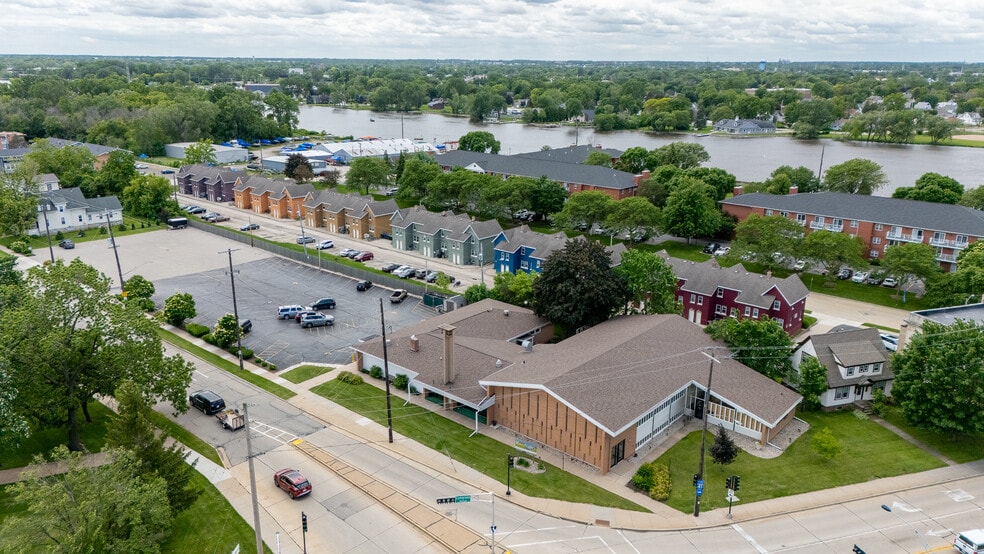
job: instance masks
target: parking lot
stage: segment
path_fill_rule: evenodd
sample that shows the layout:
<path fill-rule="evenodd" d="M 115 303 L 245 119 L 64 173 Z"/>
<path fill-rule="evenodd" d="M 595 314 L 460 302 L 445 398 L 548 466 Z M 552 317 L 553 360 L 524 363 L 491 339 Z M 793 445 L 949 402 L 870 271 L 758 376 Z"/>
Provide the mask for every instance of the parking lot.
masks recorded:
<path fill-rule="evenodd" d="M 124 280 L 138 274 L 153 282 L 156 288 L 155 302 L 160 307 L 166 298 L 178 292 L 191 293 L 195 301 L 198 314 L 192 321 L 212 327 L 218 318 L 233 311 L 232 291 L 227 250 L 232 249 L 237 306 L 240 318 L 252 320 L 253 329 L 242 342 L 257 355 L 272 362 L 280 369 L 302 362 L 345 363 L 351 360 L 349 345 L 368 335 L 381 333 L 380 298 L 382 301 L 388 330 L 400 328 L 434 315 L 432 310 L 419 306 L 419 299 L 393 305 L 388 300 L 390 289 L 376 286 L 365 292 L 355 291 L 355 280 L 327 271 L 278 258 L 261 249 L 253 248 L 190 228 L 177 231 L 158 231 L 122 237 L 118 240 L 120 264 Z M 335 326 L 303 329 L 293 320 L 277 320 L 276 313 L 278 305 L 293 304 L 307 305 L 323 297 L 334 297 L 338 307 L 323 312 L 335 316 Z M 118 282 L 118 271 L 112 250 L 103 239 L 79 243 L 74 250 L 54 249 L 56 256 L 67 259 L 78 257 Z"/>

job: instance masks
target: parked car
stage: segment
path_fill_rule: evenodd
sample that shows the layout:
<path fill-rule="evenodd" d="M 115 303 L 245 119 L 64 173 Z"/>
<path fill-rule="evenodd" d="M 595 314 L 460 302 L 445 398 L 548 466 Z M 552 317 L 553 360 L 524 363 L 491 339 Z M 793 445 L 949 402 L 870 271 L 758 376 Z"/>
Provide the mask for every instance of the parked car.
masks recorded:
<path fill-rule="evenodd" d="M 260 228 L 260 225 L 256 223 L 249 223 L 249 224 L 241 226 L 240 229 L 242 231 L 247 231 L 256 230 Z"/>
<path fill-rule="evenodd" d="M 852 276 L 851 281 L 857 283 L 861 283 L 865 282 L 869 275 L 869 272 L 859 271 Z"/>
<path fill-rule="evenodd" d="M 411 277 L 415 273 L 416 269 L 412 267 L 404 267 L 406 268 L 393 272 L 399 277 L 405 279 Z"/>
<path fill-rule="evenodd" d="M 849 279 L 853 276 L 854 272 L 851 268 L 843 268 L 836 274 L 837 279 L 844 280 Z"/>
<path fill-rule="evenodd" d="M 440 272 L 435 271 L 431 271 L 426 275 L 425 280 L 426 282 L 431 283 L 435 282 Z"/>
<path fill-rule="evenodd" d="M 386 240 L 392 240 L 392 236 L 390 233 L 382 232 L 384 233 L 380 233 L 380 238 Z"/>
<path fill-rule="evenodd" d="M 276 472 L 274 476 L 274 482 L 276 486 L 283 490 L 293 499 L 301 497 L 311 493 L 312 487 L 309 481 L 297 470 L 286 468 Z"/>
<path fill-rule="evenodd" d="M 192 407 L 201 411 L 207 415 L 212 415 L 225 409 L 226 406 L 224 401 L 220 396 L 209 390 L 200 390 L 189 395 L 189 402 Z"/>
<path fill-rule="evenodd" d="M 391 303 L 400 303 L 408 297 L 408 292 L 404 289 L 396 289 L 391 293 L 390 298 Z"/>
<path fill-rule="evenodd" d="M 396 263 L 389 263 L 387 264 L 386 264 L 380 268 L 382 272 L 390 273 L 397 269 L 401 267 L 401 265 Z"/>
<path fill-rule="evenodd" d="M 898 337 L 893 335 L 885 334 L 880 334 L 880 337 L 886 349 L 893 352 L 897 351 L 898 341 Z"/>
<path fill-rule="evenodd" d="M 317 310 L 330 309 L 334 309 L 336 306 L 336 302 L 333 298 L 328 297 L 324 298 L 321 298 L 311 305 L 311 309 Z"/>
<path fill-rule="evenodd" d="M 220 214 L 216 214 L 215 216 L 207 220 L 213 223 L 228 221 L 229 221 L 231 217 Z"/>
<path fill-rule="evenodd" d="M 709 242 L 701 251 L 706 254 L 714 254 L 721 245 L 716 242 Z"/>
<path fill-rule="evenodd" d="M 148 169 L 148 167 L 146 164 L 140 163 L 135 163 L 134 166 L 135 169 Z"/>
<path fill-rule="evenodd" d="M 366 291 L 370 289 L 373 285 L 372 281 L 366 280 L 361 280 L 356 283 L 356 291 Z"/>
<path fill-rule="evenodd" d="M 309 308 L 299 312 L 295 314 L 294 318 L 295 322 L 300 323 L 304 316 L 319 313 L 313 309 Z"/>
<path fill-rule="evenodd" d="M 884 276 L 876 272 L 872 272 L 865 281 L 866 284 L 873 285 L 879 285 L 883 282 Z"/>
<path fill-rule="evenodd" d="M 883 279 L 882 286 L 893 288 L 897 286 L 898 285 L 898 281 L 894 278 L 890 277 Z"/>
<path fill-rule="evenodd" d="M 730 251 L 730 247 L 728 246 L 722 246 L 724 247 L 719 247 L 714 253 L 713 255 L 717 257 L 718 256 L 726 256 Z"/>
<path fill-rule="evenodd" d="M 315 247 L 316 249 L 321 250 L 329 249 L 334 247 L 334 244 L 332 240 L 328 239 L 329 240 L 324 240 L 318 243 Z"/>
<path fill-rule="evenodd" d="M 318 312 L 314 312 L 303 315 L 300 319 L 300 323 L 303 328 L 306 328 L 322 326 L 332 326 L 334 322 L 334 316 L 322 314 Z"/>
<path fill-rule="evenodd" d="M 807 264 L 805 260 L 799 259 L 801 260 L 797 260 L 793 266 L 794 271 L 801 271 L 805 270 Z"/>
<path fill-rule="evenodd" d="M 416 269 L 413 276 L 414 277 L 418 279 L 425 279 L 428 273 L 429 273 L 427 269 L 421 269 Z"/>
<path fill-rule="evenodd" d="M 383 193 L 387 196 L 391 196 L 395 195 L 398 191 L 398 187 L 390 187 Z"/>
<path fill-rule="evenodd" d="M 352 259 L 359 262 L 365 262 L 373 259 L 374 256 L 372 252 L 368 251 L 364 251 L 357 254 Z"/>
<path fill-rule="evenodd" d="M 209 220 L 214 217 L 220 215 L 220 214 L 216 212 L 206 211 L 205 213 L 201 214 L 200 215 L 201 219 L 205 220 Z"/>
<path fill-rule="evenodd" d="M 349 248 L 345 248 L 338 252 L 338 255 L 344 257 L 350 257 L 358 253 L 360 251 Z"/>
<path fill-rule="evenodd" d="M 296 238 L 296 243 L 301 245 L 308 244 L 316 242 L 316 240 L 314 237 L 306 235 L 301 235 Z"/>
<path fill-rule="evenodd" d="M 252 329 L 253 324 L 252 324 L 251 320 L 247 319 L 240 319 L 239 324 L 242 334 L 248 334 Z"/>
<path fill-rule="evenodd" d="M 73 241 L 69 239 L 64 239 L 58 242 L 58 246 L 64 249 L 74 249 L 75 245 Z"/>
<path fill-rule="evenodd" d="M 285 305 L 280 307 L 279 305 L 277 315 L 278 319 L 293 319 L 299 312 L 311 310 L 311 307 L 306 307 L 298 305 Z"/>
<path fill-rule="evenodd" d="M 166 174 L 164 175 L 170 174 L 174 174 L 175 172 L 175 170 L 174 169 L 166 168 L 161 170 L 161 174 Z"/>

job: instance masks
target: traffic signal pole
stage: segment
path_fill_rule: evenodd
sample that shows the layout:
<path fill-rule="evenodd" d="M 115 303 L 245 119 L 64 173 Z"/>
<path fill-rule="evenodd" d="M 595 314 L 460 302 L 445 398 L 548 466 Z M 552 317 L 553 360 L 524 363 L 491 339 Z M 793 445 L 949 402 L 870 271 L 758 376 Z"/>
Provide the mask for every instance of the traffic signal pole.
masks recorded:
<path fill-rule="evenodd" d="M 711 386 L 714 365 L 718 361 L 706 352 L 700 352 L 710 359 L 709 374 L 707 386 L 704 397 L 704 401 L 702 405 L 702 410 L 703 428 L 701 438 L 701 447 L 699 463 L 699 470 L 697 476 L 697 488 L 695 496 L 694 516 L 699 518 L 700 512 L 700 499 L 703 492 L 703 481 L 705 461 L 705 447 L 707 428 L 707 422 L 708 406 L 711 396 Z"/>

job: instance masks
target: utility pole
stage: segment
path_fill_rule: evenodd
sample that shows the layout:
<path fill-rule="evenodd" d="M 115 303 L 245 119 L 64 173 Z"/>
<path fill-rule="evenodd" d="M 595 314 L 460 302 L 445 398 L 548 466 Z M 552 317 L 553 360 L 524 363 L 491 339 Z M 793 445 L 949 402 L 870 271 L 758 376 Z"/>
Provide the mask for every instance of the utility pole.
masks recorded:
<path fill-rule="evenodd" d="M 256 546 L 256 552 L 260 553 L 264 552 L 261 530 L 256 485 L 255 473 L 252 448 L 251 446 L 249 418 L 248 411 L 249 403 L 243 403 L 243 408 L 246 432 L 247 452 L 251 492 L 252 508 L 253 512 Z"/>
<path fill-rule="evenodd" d="M 384 316 L 383 300 L 381 297 L 379 300 L 381 318 L 384 364 L 384 375 L 386 395 L 387 418 L 388 424 L 388 439 L 389 443 L 394 443 L 391 404 L 390 387 L 390 381 L 388 367 L 388 355 L 386 333 L 386 328 Z"/>
<path fill-rule="evenodd" d="M 42 213 L 44 220 L 47 239 L 50 257 L 52 264 L 55 260 L 53 250 L 52 242 L 49 225 L 49 221 L 47 216 L 47 212 L 48 200 L 43 198 L 42 201 L 43 206 L 42 209 Z"/>
<path fill-rule="evenodd" d="M 231 287 L 235 322 L 237 333 L 237 348 L 240 370 L 244 372 L 244 363 L 243 359 L 241 337 L 242 339 L 242 329 L 239 321 L 235 287 L 234 273 L 232 261 L 232 253 L 234 250 L 230 248 L 227 251 L 229 259 L 229 273 L 231 281 Z"/>
<path fill-rule="evenodd" d="M 103 210 L 106 217 L 107 226 L 109 231 L 111 248 L 113 248 L 116 263 L 118 270 L 120 283 L 121 293 L 123 292 L 124 282 L 117 246 L 114 235 L 111 218 L 110 219 L 111 213 L 107 210 Z"/>
<path fill-rule="evenodd" d="M 705 457 L 705 447 L 707 428 L 707 422 L 708 406 L 711 396 L 711 385 L 713 374 L 713 368 L 715 363 L 719 363 L 713 356 L 702 351 L 701 353 L 709 358 L 710 362 L 708 382 L 702 406 L 702 411 L 703 427 L 701 439 L 701 449 L 699 463 L 699 470 L 696 478 L 697 492 L 695 496 L 694 516 L 699 518 L 700 510 L 700 499 L 703 492 Z"/>

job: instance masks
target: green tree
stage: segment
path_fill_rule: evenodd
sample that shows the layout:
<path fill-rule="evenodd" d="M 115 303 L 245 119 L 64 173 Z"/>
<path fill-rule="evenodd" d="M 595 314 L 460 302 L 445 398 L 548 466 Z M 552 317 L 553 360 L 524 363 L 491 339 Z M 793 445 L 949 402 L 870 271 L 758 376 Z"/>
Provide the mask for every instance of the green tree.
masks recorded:
<path fill-rule="evenodd" d="M 487 288 L 487 286 L 483 284 L 476 284 L 468 287 L 465 291 L 464 295 L 467 302 L 471 304 L 487 298 L 491 298 L 492 296 L 491 290 Z"/>
<path fill-rule="evenodd" d="M 667 233 L 686 238 L 689 244 L 696 236 L 711 235 L 719 228 L 721 220 L 720 214 L 711 196 L 713 192 L 709 186 L 698 180 L 691 177 L 684 177 L 679 180 L 679 187 L 670 194 L 663 212 L 663 229 Z"/>
<path fill-rule="evenodd" d="M 163 317 L 164 321 L 176 327 L 182 327 L 187 320 L 195 317 L 197 313 L 194 299 L 190 293 L 177 293 L 166 299 L 163 311 Z"/>
<path fill-rule="evenodd" d="M 141 475 L 145 477 L 159 476 L 164 479 L 167 489 L 167 498 L 171 513 L 177 515 L 192 505 L 199 495 L 199 490 L 192 482 L 197 461 L 190 464 L 185 461 L 192 452 L 175 441 L 170 447 L 165 445 L 169 437 L 166 433 L 159 431 L 149 418 L 153 408 L 134 383 L 125 381 L 116 391 L 117 413 L 107 426 L 106 442 L 109 447 L 127 450 L 134 455 Z"/>
<path fill-rule="evenodd" d="M 299 105 L 297 101 L 292 97 L 280 91 L 275 89 L 265 97 L 263 102 L 268 106 L 275 121 L 287 130 L 287 134 L 291 134 L 298 123 Z"/>
<path fill-rule="evenodd" d="M 585 165 L 600 166 L 611 167 L 612 163 L 612 159 L 610 155 L 600 150 L 595 150 L 590 152 L 582 163 Z"/>
<path fill-rule="evenodd" d="M 17 412 L 15 404 L 17 394 L 17 390 L 14 385 L 6 358 L 0 356 L 0 451 L 17 448 L 23 439 L 30 437 L 30 428 L 27 420 L 21 413 Z"/>
<path fill-rule="evenodd" d="M 52 426 L 68 425 L 68 447 L 75 452 L 82 449 L 78 411 L 82 411 L 90 421 L 87 406 L 96 396 L 111 396 L 122 381 L 131 380 L 139 384 L 148 396 L 158 400 L 168 400 L 178 412 L 186 411 L 185 392 L 191 381 L 192 366 L 178 356 L 165 357 L 156 322 L 145 317 L 137 306 L 109 299 L 109 279 L 77 258 L 66 264 L 61 260 L 29 270 L 26 282 L 26 291 L 15 304 L 0 314 L 0 333 L 6 345 L 15 386 L 19 392 L 18 407 L 22 413 Z"/>
<path fill-rule="evenodd" d="M 93 185 L 96 174 L 94 169 L 95 157 L 88 149 L 82 146 L 67 146 L 60 148 L 54 146 L 46 139 L 39 139 L 32 144 L 30 152 L 24 158 L 36 163 L 38 174 L 53 173 L 58 177 L 62 188 L 80 187 L 87 194 L 96 195 Z"/>
<path fill-rule="evenodd" d="M 10 173 L 0 172 L 0 235 L 22 236 L 37 223 L 39 201 L 38 196 L 40 192 L 40 180 L 37 163 L 25 160 Z"/>
<path fill-rule="evenodd" d="M 467 151 L 496 154 L 500 151 L 501 145 L 491 132 L 481 131 L 471 131 L 459 138 L 459 149 Z"/>
<path fill-rule="evenodd" d="M 436 162 L 429 158 L 425 160 L 417 158 L 410 158 L 405 163 L 403 171 L 398 180 L 399 190 L 396 196 L 398 200 L 416 203 L 426 194 L 427 185 L 436 179 L 443 173 L 441 168 Z"/>
<path fill-rule="evenodd" d="M 534 213 L 542 215 L 555 213 L 563 209 L 563 207 L 568 197 L 568 193 L 561 184 L 545 177 L 541 177 L 534 180 L 526 181 L 527 187 L 525 191 L 529 203 L 529 207 Z"/>
<path fill-rule="evenodd" d="M 803 397 L 802 408 L 807 411 L 817 411 L 820 407 L 820 396 L 824 394 L 829 389 L 827 378 L 826 369 L 815 356 L 804 356 L 799 368 L 799 375 L 797 379 L 798 388 L 797 389 Z"/>
<path fill-rule="evenodd" d="M 941 271 L 940 265 L 936 260 L 936 251 L 934 247 L 928 244 L 920 243 L 904 243 L 892 246 L 886 250 L 882 261 L 882 265 L 888 273 L 898 279 L 900 288 L 903 292 L 903 299 L 905 303 L 905 293 L 916 281 L 929 279 L 933 275 Z"/>
<path fill-rule="evenodd" d="M 134 275 L 126 280 L 123 288 L 127 293 L 127 298 L 144 298 L 148 299 L 152 297 L 156 291 L 152 282 L 140 275 Z"/>
<path fill-rule="evenodd" d="M 284 172 L 285 176 L 294 180 L 299 183 L 310 180 L 313 176 L 313 170 L 310 163 L 306 157 L 300 154 L 291 154 L 286 161 Z"/>
<path fill-rule="evenodd" d="M 387 163 L 383 159 L 372 157 L 362 157 L 354 159 L 351 163 L 350 168 L 346 175 L 346 184 L 350 186 L 358 189 L 364 194 L 369 194 L 370 189 L 376 190 L 388 183 L 390 169 Z"/>
<path fill-rule="evenodd" d="M 588 191 L 574 194 L 570 196 L 560 212 L 553 215 L 553 220 L 558 226 L 571 229 L 584 230 L 590 229 L 594 224 L 602 224 L 606 219 L 615 201 L 607 194 L 597 191 Z"/>
<path fill-rule="evenodd" d="M 796 186 L 799 193 L 807 193 L 818 192 L 820 189 L 820 181 L 811 169 L 801 166 L 795 168 L 785 165 L 777 168 L 771 173 L 770 177 L 766 182 L 766 191 L 772 194 L 787 194 L 790 187 Z M 782 180 L 783 186 L 777 185 L 782 177 L 786 178 Z"/>
<path fill-rule="evenodd" d="M 842 448 L 840 442 L 827 426 L 823 428 L 812 437 L 811 445 L 814 451 L 823 461 L 828 462 L 838 455 Z"/>
<path fill-rule="evenodd" d="M 534 283 L 539 274 L 519 271 L 515 273 L 507 272 L 497 273 L 494 278 L 494 283 L 491 293 L 491 297 L 504 302 L 519 306 L 529 306 L 533 301 L 533 289 Z"/>
<path fill-rule="evenodd" d="M 930 136 L 931 144 L 935 145 L 945 141 L 949 141 L 952 137 L 954 132 L 958 126 L 958 123 L 949 121 L 944 118 L 937 115 L 930 115 L 925 118 L 924 122 L 926 130 L 926 135 Z"/>
<path fill-rule="evenodd" d="M 880 165 L 872 161 L 860 158 L 855 158 L 829 168 L 824 175 L 823 184 L 824 190 L 835 192 L 842 192 L 852 194 L 870 195 L 888 182 L 886 177 Z"/>
<path fill-rule="evenodd" d="M 730 255 L 753 261 L 770 269 L 776 269 L 782 266 L 784 260 L 795 256 L 803 239 L 803 227 L 795 221 L 779 215 L 767 216 L 752 214 L 736 226 L 735 238 L 731 245 Z"/>
<path fill-rule="evenodd" d="M 619 235 L 625 234 L 632 238 L 639 236 L 649 237 L 658 233 L 661 223 L 661 217 L 660 210 L 644 197 L 629 197 L 614 202 L 605 221 L 605 226 L 612 232 Z"/>
<path fill-rule="evenodd" d="M 942 325 L 928 320 L 922 323 L 922 330 L 908 339 L 904 350 L 893 355 L 892 363 L 895 376 L 892 394 L 906 420 L 916 426 L 952 436 L 984 432 L 984 359 L 978 354 L 984 350 L 984 328 L 978 323 L 959 319 L 950 325 Z"/>
<path fill-rule="evenodd" d="M 138 174 L 134 166 L 135 159 L 132 153 L 122 150 L 117 150 L 110 153 L 108 158 L 100 170 L 96 179 L 96 184 L 98 188 L 97 195 L 119 195 Z"/>
<path fill-rule="evenodd" d="M 769 318 L 759 320 L 747 318 L 739 319 L 729 317 L 716 320 L 710 323 L 704 330 L 714 338 L 723 341 L 734 351 L 734 359 L 778 382 L 789 375 L 792 369 L 790 359 L 793 353 L 792 339 L 785 332 L 780 323 Z"/>
<path fill-rule="evenodd" d="M 39 467 L 44 460 L 38 459 L 35 466 L 25 472 L 25 480 L 13 485 L 13 491 L 18 503 L 25 506 L 27 513 L 8 522 L 0 533 L 0 550 L 13 553 L 50 552 L 113 552 L 158 553 L 173 524 L 173 515 L 169 507 L 165 480 L 159 477 L 141 475 L 135 456 L 127 451 L 111 452 L 111 463 L 92 468 L 81 455 L 60 447 L 52 454 L 52 460 L 67 464 L 68 472 L 62 475 L 48 475 Z"/>
<path fill-rule="evenodd" d="M 225 348 L 234 343 L 239 339 L 241 333 L 241 329 L 233 314 L 227 313 L 218 319 L 212 331 L 212 335 L 218 346 Z"/>
<path fill-rule="evenodd" d="M 959 182 L 952 178 L 929 172 L 921 176 L 916 182 L 914 187 L 899 187 L 893 192 L 892 197 L 913 200 L 951 204 L 958 204 L 964 196 L 964 188 Z"/>
<path fill-rule="evenodd" d="M 139 176 L 131 181 L 129 185 L 122 190 L 121 203 L 125 211 L 132 216 L 149 219 L 165 220 L 172 214 L 178 213 L 180 209 L 173 197 L 173 189 L 171 183 L 164 177 L 150 175 L 146 176 Z"/>
<path fill-rule="evenodd" d="M 802 243 L 802 255 L 824 268 L 828 280 L 832 279 L 842 266 L 859 267 L 864 264 L 863 255 L 865 244 L 859 237 L 853 237 L 844 233 L 822 230 L 818 230 L 807 234 Z"/>
<path fill-rule="evenodd" d="M 668 165 L 683 169 L 689 169 L 699 167 L 701 163 L 709 161 L 710 157 L 706 150 L 701 144 L 686 142 L 673 142 L 652 151 L 649 155 L 652 161 L 652 165 L 649 169 L 654 169 L 659 166 Z"/>
<path fill-rule="evenodd" d="M 708 449 L 714 463 L 724 465 L 728 465 L 734 462 L 737 458 L 741 450 L 722 426 L 718 431 L 714 441 Z"/>
<path fill-rule="evenodd" d="M 966 190 L 960 201 L 960 205 L 966 206 L 980 210 L 984 208 L 984 186 L 979 187 Z"/>
<path fill-rule="evenodd" d="M 582 326 L 600 324 L 622 308 L 628 300 L 627 287 L 623 277 L 612 268 L 610 255 L 600 243 L 582 239 L 572 239 L 567 241 L 564 248 L 549 255 L 545 261 L 539 278 L 533 282 L 533 309 L 536 314 L 548 319 L 570 334 Z"/>
<path fill-rule="evenodd" d="M 214 147 L 211 140 L 201 140 L 193 144 L 187 146 L 184 151 L 186 164 L 216 164 L 217 160 Z"/>
<path fill-rule="evenodd" d="M 639 174 L 647 168 L 652 169 L 653 167 L 650 161 L 650 152 L 642 147 L 630 147 L 623 152 L 616 161 L 612 164 L 615 169 L 635 174 Z"/>
<path fill-rule="evenodd" d="M 681 313 L 682 307 L 676 298 L 677 279 L 668 263 L 658 254 L 644 250 L 632 249 L 623 253 L 620 265 L 616 267 L 616 272 L 621 274 L 627 285 L 631 301 L 642 307 L 642 312 L 648 314 L 666 314 Z"/>

